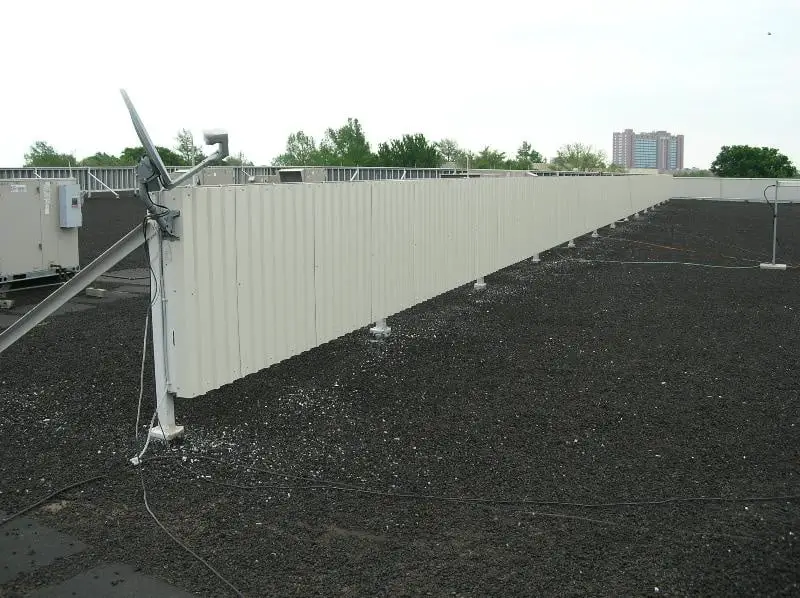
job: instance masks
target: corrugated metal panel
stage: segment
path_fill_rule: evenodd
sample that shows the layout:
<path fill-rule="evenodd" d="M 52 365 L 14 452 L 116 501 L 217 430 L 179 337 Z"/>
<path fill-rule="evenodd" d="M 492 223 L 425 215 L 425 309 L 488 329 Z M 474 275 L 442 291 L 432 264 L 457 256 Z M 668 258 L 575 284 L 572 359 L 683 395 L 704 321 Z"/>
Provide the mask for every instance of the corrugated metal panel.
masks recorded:
<path fill-rule="evenodd" d="M 475 251 L 473 215 L 470 205 L 473 201 L 470 191 L 472 181 L 466 180 L 446 181 L 433 179 L 399 183 L 411 189 L 417 209 L 413 215 L 415 291 L 415 303 L 420 303 L 472 280 L 475 276 Z"/>
<path fill-rule="evenodd" d="M 414 263 L 414 226 L 417 207 L 415 188 L 393 182 L 378 182 L 372 184 L 372 223 L 370 227 L 372 250 L 372 318 L 373 322 L 411 307 L 417 303 Z"/>
<path fill-rule="evenodd" d="M 182 212 L 177 221 L 179 240 L 168 242 L 165 249 L 168 330 L 173 342 L 168 353 L 171 389 L 182 397 L 196 396 L 369 324 L 609 223 L 632 213 L 630 185 L 643 203 L 663 201 L 672 185 L 668 178 L 642 177 L 634 184 L 631 177 L 502 177 L 481 179 L 425 180 L 363 183 L 186 187 L 163 194 L 159 201 Z"/>
<path fill-rule="evenodd" d="M 721 197 L 721 187 L 720 180 L 712 177 L 699 177 L 695 178 L 685 177 L 674 177 L 672 197 L 679 198 L 717 198 Z"/>
<path fill-rule="evenodd" d="M 497 265 L 500 261 L 499 242 L 500 212 L 499 208 L 502 204 L 505 193 L 506 179 L 502 178 L 496 179 L 465 179 L 474 197 L 475 229 L 476 238 L 475 249 L 476 268 L 473 277 L 479 277 L 487 275 L 497 270 Z"/>
<path fill-rule="evenodd" d="M 581 235 L 584 233 L 583 217 L 580 211 L 581 209 L 578 188 L 578 184 L 582 179 L 578 177 L 561 177 L 557 179 L 558 197 L 558 221 L 557 228 L 559 232 L 560 243 L 564 243 Z"/>
<path fill-rule="evenodd" d="M 334 185 L 319 184 L 296 186 L 300 193 L 308 193 L 314 205 L 316 318 L 317 343 L 322 344 L 365 325 L 371 316 L 371 184 Z M 305 201 L 309 198 L 297 198 Z"/>
<path fill-rule="evenodd" d="M 533 178 L 512 177 L 500 179 L 500 195 L 496 198 L 501 202 L 498 206 L 498 260 L 495 266 L 495 270 L 503 268 L 520 261 L 532 255 L 530 248 L 530 239 L 533 235 L 533 225 L 535 184 Z"/>
<path fill-rule="evenodd" d="M 539 177 L 534 180 L 534 192 L 532 222 L 530 230 L 532 241 L 530 248 L 530 255 L 544 251 L 557 245 L 561 238 L 558 226 L 559 210 L 559 193 L 558 188 L 561 181 L 560 177 Z"/>
<path fill-rule="evenodd" d="M 670 179 L 670 198 L 686 198 L 716 200 L 743 201 L 764 201 L 764 191 L 767 186 L 775 184 L 775 179 L 761 178 L 727 178 L 705 177 L 675 177 Z M 779 201 L 787 201 L 800 202 L 800 188 L 783 187 L 779 192 Z M 771 201 L 774 197 L 774 189 L 768 189 L 767 196 Z"/>
<path fill-rule="evenodd" d="M 197 396 L 241 377 L 242 373 L 239 340 L 237 265 L 237 247 L 236 187 L 183 187 L 163 195 L 165 205 L 179 209 L 182 213 L 176 221 L 179 240 L 167 242 L 165 250 L 165 283 L 168 306 L 168 329 L 173 341 L 170 380 L 173 391 L 184 397 Z"/>
<path fill-rule="evenodd" d="M 764 201 L 765 188 L 776 183 L 775 179 L 753 178 L 743 178 L 739 179 L 723 178 L 720 181 L 721 187 L 720 198 L 733 200 L 737 199 L 753 201 Z M 781 187 L 778 193 L 779 201 L 800 201 L 800 188 L 796 187 Z M 766 196 L 771 201 L 775 196 L 775 189 L 771 188 L 766 190 Z"/>
<path fill-rule="evenodd" d="M 247 375 L 316 346 L 314 272 L 314 202 L 301 186 L 248 185 L 236 188 L 236 278 L 238 282 L 238 311 L 242 369 L 242 375 Z"/>
<path fill-rule="evenodd" d="M 631 196 L 630 185 L 630 177 L 608 177 L 603 179 L 606 186 L 606 200 L 613 206 L 612 222 L 634 214 L 634 210 Z"/>

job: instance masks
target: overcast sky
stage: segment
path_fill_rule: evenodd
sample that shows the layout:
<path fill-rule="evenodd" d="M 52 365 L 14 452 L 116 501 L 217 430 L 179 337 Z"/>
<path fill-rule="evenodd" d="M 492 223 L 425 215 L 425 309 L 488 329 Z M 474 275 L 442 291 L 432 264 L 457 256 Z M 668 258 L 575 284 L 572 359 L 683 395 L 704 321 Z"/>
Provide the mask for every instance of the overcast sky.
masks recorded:
<path fill-rule="evenodd" d="M 188 128 L 200 139 L 203 128 L 224 128 L 230 133 L 231 153 L 242 152 L 257 164 L 266 164 L 283 151 L 288 133 L 301 129 L 319 139 L 327 127 L 342 125 L 349 116 L 359 118 L 371 143 L 419 131 L 434 141 L 448 136 L 474 151 L 488 145 L 513 154 L 523 139 L 550 158 L 563 143 L 581 141 L 611 153 L 612 132 L 627 128 L 685 133 L 685 166 L 707 167 L 725 143 L 775 146 L 800 164 L 800 2 L 796 0 L 625 0 L 495 1 L 487 3 L 441 0 L 302 2 L 215 2 L 138 0 L 132 3 L 85 0 L 4 3 L 0 52 L 5 66 L 0 82 L 0 166 L 22 165 L 24 152 L 36 140 L 45 140 L 61 151 L 84 157 L 98 151 L 118 154 L 124 146 L 138 145 L 118 89 L 126 88 L 157 145 L 173 146 L 177 129 Z"/>

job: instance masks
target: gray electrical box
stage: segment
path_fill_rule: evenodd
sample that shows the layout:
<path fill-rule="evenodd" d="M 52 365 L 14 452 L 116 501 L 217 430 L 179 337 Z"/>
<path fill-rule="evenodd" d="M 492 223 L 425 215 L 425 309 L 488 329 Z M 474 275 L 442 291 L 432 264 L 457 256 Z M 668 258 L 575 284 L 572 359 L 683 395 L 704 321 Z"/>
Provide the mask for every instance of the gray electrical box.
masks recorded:
<path fill-rule="evenodd" d="M 79 270 L 78 233 L 82 218 L 80 191 L 74 179 L 18 179 L 14 180 L 0 180 L 0 290 L 10 286 L 25 286 L 38 283 L 35 279 L 70 276 Z M 72 206 L 76 188 L 78 193 L 78 208 Z M 63 214 L 62 202 L 67 204 L 67 213 Z"/>
<path fill-rule="evenodd" d="M 58 186 L 59 208 L 60 228 L 78 228 L 82 226 L 82 205 L 81 190 L 78 184 L 67 183 Z"/>

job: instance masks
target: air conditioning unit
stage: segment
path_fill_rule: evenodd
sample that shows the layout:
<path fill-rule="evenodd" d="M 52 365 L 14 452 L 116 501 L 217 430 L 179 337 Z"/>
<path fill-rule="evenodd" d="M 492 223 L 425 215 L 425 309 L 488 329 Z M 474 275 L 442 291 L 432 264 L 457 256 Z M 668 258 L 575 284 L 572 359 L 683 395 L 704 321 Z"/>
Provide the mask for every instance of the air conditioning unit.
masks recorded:
<path fill-rule="evenodd" d="M 45 279 L 55 277 L 62 278 L 70 276 L 79 270 L 78 230 L 82 225 L 83 199 L 79 185 L 74 179 L 20 179 L 16 180 L 0 180 L 0 292 L 16 287 L 33 286 Z"/>
<path fill-rule="evenodd" d="M 302 183 L 305 179 L 305 169 L 301 168 L 281 168 L 278 172 L 279 183 Z"/>

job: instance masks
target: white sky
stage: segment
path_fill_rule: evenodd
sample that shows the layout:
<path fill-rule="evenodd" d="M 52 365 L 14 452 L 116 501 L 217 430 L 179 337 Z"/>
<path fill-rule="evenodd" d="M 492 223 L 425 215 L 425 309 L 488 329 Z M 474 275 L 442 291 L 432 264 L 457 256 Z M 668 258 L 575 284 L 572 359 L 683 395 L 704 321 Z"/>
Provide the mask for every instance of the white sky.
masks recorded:
<path fill-rule="evenodd" d="M 708 167 L 723 144 L 746 144 L 775 146 L 800 164 L 800 2 L 796 0 L 626 0 L 496 1 L 471 5 L 463 0 L 406 0 L 401 3 L 359 0 L 270 2 L 161 0 L 126 3 L 86 0 L 4 3 L 0 51 L 5 67 L 0 78 L 0 167 L 22 165 L 24 153 L 36 139 L 81 158 L 99 151 L 117 154 L 126 146 L 138 145 L 118 88 L 126 88 L 156 144 L 172 147 L 177 129 L 188 128 L 200 139 L 203 128 L 224 128 L 230 133 L 231 153 L 242 152 L 257 164 L 266 164 L 283 151 L 288 133 L 301 129 L 320 140 L 326 127 L 342 125 L 349 115 L 360 119 L 371 144 L 407 133 L 422 132 L 433 141 L 447 136 L 476 151 L 487 145 L 512 154 L 524 139 L 549 158 L 564 143 L 580 141 L 605 150 L 610 155 L 613 130 L 665 130 L 686 135 L 686 166 Z"/>

